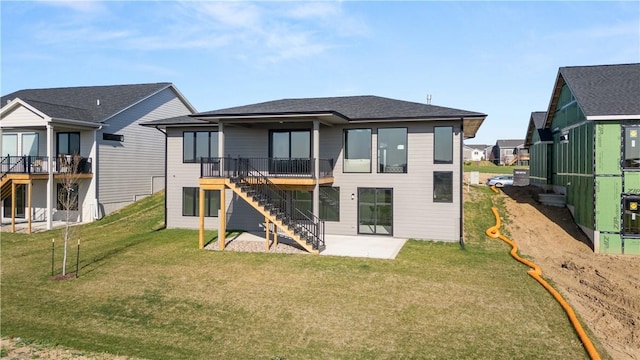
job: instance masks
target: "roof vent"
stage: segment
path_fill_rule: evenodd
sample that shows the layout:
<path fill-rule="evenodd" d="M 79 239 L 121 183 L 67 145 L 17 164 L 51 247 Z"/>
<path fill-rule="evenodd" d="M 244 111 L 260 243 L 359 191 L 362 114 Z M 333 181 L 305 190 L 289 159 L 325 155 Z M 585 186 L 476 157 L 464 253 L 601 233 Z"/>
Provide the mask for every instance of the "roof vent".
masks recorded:
<path fill-rule="evenodd" d="M 432 95 L 430 94 L 428 94 L 426 98 L 427 100 L 427 104 L 430 105 L 431 105 Z"/>
<path fill-rule="evenodd" d="M 97 99 L 96 101 L 96 105 L 99 106 L 100 106 L 100 99 Z"/>

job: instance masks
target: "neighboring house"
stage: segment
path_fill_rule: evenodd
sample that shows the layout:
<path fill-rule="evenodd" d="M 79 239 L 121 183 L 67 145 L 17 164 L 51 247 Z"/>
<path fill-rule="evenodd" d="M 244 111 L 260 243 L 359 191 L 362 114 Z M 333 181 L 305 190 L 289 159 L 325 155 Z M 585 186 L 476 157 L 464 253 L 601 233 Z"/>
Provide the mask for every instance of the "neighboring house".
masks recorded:
<path fill-rule="evenodd" d="M 524 146 L 524 140 L 519 140 L 510 139 L 508 140 L 497 140 L 491 151 L 491 155 L 489 160 L 493 162 L 497 165 L 515 165 L 518 159 L 516 149 Z"/>
<path fill-rule="evenodd" d="M 531 155 L 531 183 L 566 196 L 566 203 L 576 222 L 592 241 L 595 252 L 618 254 L 640 254 L 640 146 L 640 64 L 615 65 L 563 67 L 559 69 L 547 113 L 536 112 L 532 114 L 527 133 L 527 142 Z"/>
<path fill-rule="evenodd" d="M 31 232 L 31 221 L 46 221 L 49 230 L 54 220 L 62 220 L 61 195 L 61 180 L 71 172 L 77 183 L 78 204 L 73 204 L 72 218 L 73 222 L 89 222 L 133 202 L 137 199 L 164 188 L 165 158 L 165 136 L 156 130 L 138 126 L 141 122 L 194 113 L 194 109 L 171 83 L 77 87 L 21 90 L 2 97 L 0 113 L 0 140 L 1 156 L 0 169 L 3 209 L 0 215 L 3 222 L 11 221 L 14 231 L 16 218 L 26 218 Z"/>
<path fill-rule="evenodd" d="M 481 161 L 486 159 L 485 150 L 488 146 L 486 145 L 478 145 L 474 144 L 474 145 L 468 144 L 470 145 L 464 144 L 464 152 L 463 161 Z"/>
<path fill-rule="evenodd" d="M 317 253 L 324 248 L 324 234 L 349 235 L 375 235 L 462 242 L 462 158 L 463 138 L 473 138 L 487 115 L 481 113 L 372 96 L 284 99 L 145 123 L 167 132 L 167 228 L 200 228 L 200 248 L 204 245 L 204 229 L 218 229 L 223 247 L 226 228 L 253 231 L 277 230 L 289 236 L 310 252 Z"/>

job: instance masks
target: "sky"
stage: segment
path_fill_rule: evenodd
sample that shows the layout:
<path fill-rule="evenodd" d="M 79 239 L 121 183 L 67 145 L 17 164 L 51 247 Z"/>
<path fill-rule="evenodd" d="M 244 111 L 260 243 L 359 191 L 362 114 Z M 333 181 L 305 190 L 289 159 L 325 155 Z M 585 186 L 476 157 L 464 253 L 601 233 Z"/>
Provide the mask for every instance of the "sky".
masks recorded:
<path fill-rule="evenodd" d="M 618 2 L 502 1 L 486 2 L 386 1 L 256 2 L 234 1 L 0 1 L 0 91 L 3 95 L 22 89 L 163 82 L 171 82 L 199 112 L 286 98 L 374 95 L 426 104 L 428 94 L 432 104 L 488 114 L 476 137 L 466 142 L 470 144 L 495 144 L 497 139 L 524 139 L 531 111 L 547 111 L 559 67 L 640 62 L 640 0 Z"/>

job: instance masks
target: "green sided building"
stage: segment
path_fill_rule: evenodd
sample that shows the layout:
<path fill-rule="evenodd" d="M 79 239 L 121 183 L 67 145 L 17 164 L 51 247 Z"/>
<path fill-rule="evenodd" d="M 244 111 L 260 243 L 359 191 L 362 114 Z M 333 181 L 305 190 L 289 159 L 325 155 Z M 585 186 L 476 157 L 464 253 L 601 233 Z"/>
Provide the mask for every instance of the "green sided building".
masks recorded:
<path fill-rule="evenodd" d="M 559 69 L 549 106 L 547 112 L 535 112 L 531 114 L 525 144 L 530 150 L 530 182 L 554 193 L 565 195 L 566 203 L 576 222 L 592 241 L 594 251 L 599 253 L 640 255 L 640 64 L 563 67 Z"/>

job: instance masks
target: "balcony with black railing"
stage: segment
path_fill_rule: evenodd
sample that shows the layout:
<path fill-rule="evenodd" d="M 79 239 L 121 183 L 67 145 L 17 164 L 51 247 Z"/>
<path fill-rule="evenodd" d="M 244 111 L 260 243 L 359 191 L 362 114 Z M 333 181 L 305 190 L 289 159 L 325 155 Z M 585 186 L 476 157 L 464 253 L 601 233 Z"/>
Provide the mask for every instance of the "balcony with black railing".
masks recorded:
<path fill-rule="evenodd" d="M 219 158 L 201 158 L 201 178 L 233 178 L 240 172 L 250 177 L 253 173 L 273 179 L 314 179 L 315 169 L 315 159 L 309 158 L 229 158 L 231 157 Z M 333 159 L 319 159 L 319 179 L 333 178 Z"/>
<path fill-rule="evenodd" d="M 49 158 L 46 156 L 8 156 L 3 157 L 0 161 L 0 173 L 3 177 L 8 174 L 49 174 Z M 59 156 L 53 160 L 53 173 L 88 174 L 92 173 L 92 159 L 78 156 Z"/>

